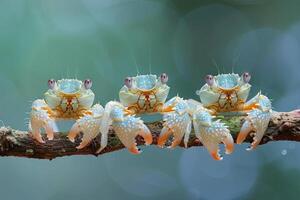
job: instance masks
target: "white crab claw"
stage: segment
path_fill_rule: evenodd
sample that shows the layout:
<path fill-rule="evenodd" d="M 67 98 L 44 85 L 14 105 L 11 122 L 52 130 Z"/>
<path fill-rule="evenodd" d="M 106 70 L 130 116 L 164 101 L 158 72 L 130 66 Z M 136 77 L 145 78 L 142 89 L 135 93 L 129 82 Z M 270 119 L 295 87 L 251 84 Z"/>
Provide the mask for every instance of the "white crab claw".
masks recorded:
<path fill-rule="evenodd" d="M 189 115 L 187 111 L 188 107 L 186 101 L 181 98 L 177 97 L 175 97 L 166 102 L 166 106 L 170 104 L 174 105 L 174 111 L 164 114 L 163 118 L 164 120 L 164 126 L 159 136 L 157 145 L 162 148 L 171 135 L 175 136 L 172 142 L 172 144 L 167 148 L 174 148 L 180 144 L 183 138 L 184 138 L 184 144 L 186 148 L 188 143 L 189 137 L 191 130 L 191 120 Z"/>
<path fill-rule="evenodd" d="M 140 135 L 145 140 L 145 144 L 148 145 L 152 143 L 152 135 L 150 131 L 140 118 L 136 118 L 132 116 L 126 116 L 128 117 L 124 117 L 123 121 L 114 121 L 112 125 L 115 132 L 118 137 L 123 144 L 130 152 L 134 154 L 138 154 L 142 152 L 137 148 L 136 139 L 135 139 L 137 135 Z"/>
<path fill-rule="evenodd" d="M 105 107 L 103 116 L 101 124 L 101 135 L 103 136 L 101 139 L 101 147 L 97 150 L 97 154 L 101 152 L 107 144 L 107 140 L 108 130 L 110 125 L 114 128 L 115 133 L 122 143 L 131 153 L 136 154 L 142 153 L 137 146 L 135 136 L 140 135 L 144 140 L 146 145 L 152 144 L 152 135 L 150 131 L 140 118 L 135 117 L 130 115 L 124 115 L 127 111 L 123 105 L 118 102 L 114 101 L 109 101 Z"/>
<path fill-rule="evenodd" d="M 81 149 L 85 147 L 95 138 L 96 138 L 100 131 L 101 115 L 102 117 L 103 108 L 100 104 L 95 104 L 90 110 L 92 114 L 91 115 L 87 114 L 82 117 L 76 121 L 69 132 L 68 137 L 70 141 L 74 142 L 75 139 L 77 135 L 81 132 L 83 133 L 82 139 L 80 144 L 75 148 L 80 149 Z"/>
<path fill-rule="evenodd" d="M 240 144 L 245 140 L 249 133 L 253 132 L 254 138 L 253 136 L 253 141 L 250 146 L 247 150 L 251 150 L 257 147 L 261 141 L 264 135 L 269 123 L 271 116 L 272 111 L 271 108 L 271 101 L 265 96 L 258 93 L 257 95 L 246 103 L 246 105 L 256 104 L 258 107 L 250 111 L 243 124 L 241 128 L 241 130 L 239 134 L 238 133 L 237 143 Z"/>
<path fill-rule="evenodd" d="M 225 153 L 228 154 L 232 153 L 234 149 L 234 142 L 232 137 L 228 129 L 224 125 L 223 123 L 217 122 L 213 122 L 211 127 L 206 128 L 202 128 L 199 139 L 200 139 L 203 144 L 208 150 L 213 158 L 217 160 L 222 160 L 223 157 L 219 155 L 219 145 L 221 142 L 225 144 Z"/>
<path fill-rule="evenodd" d="M 254 132 L 253 136 L 254 134 L 253 141 L 250 146 L 247 150 L 251 150 L 257 147 L 261 141 L 268 126 L 269 122 L 271 118 L 271 113 L 269 112 L 265 112 L 261 110 L 257 109 L 255 109 L 250 112 L 249 112 L 247 117 L 242 127 L 237 139 L 237 144 L 241 144 L 245 139 L 250 132 Z"/>
<path fill-rule="evenodd" d="M 227 128 L 223 122 L 222 124 L 219 120 L 215 121 L 211 121 L 213 117 L 207 111 L 200 109 L 194 114 L 194 121 L 193 121 L 195 132 L 196 137 L 200 140 L 207 149 L 213 158 L 217 160 L 222 160 L 223 158 L 219 153 L 219 145 L 220 143 L 224 143 L 225 147 L 225 153 L 228 154 L 232 153 L 234 149 L 234 142 L 229 130 Z"/>
<path fill-rule="evenodd" d="M 54 132 L 57 128 L 54 121 L 50 116 L 47 110 L 51 110 L 50 109 L 47 105 L 44 100 L 39 99 L 34 101 L 32 105 L 32 109 L 30 117 L 29 129 L 32 133 L 33 138 L 37 140 L 37 141 L 41 143 L 45 143 L 45 142 L 42 138 L 41 134 L 41 130 L 42 128 L 45 130 L 48 140 L 52 140 L 54 137 Z"/>

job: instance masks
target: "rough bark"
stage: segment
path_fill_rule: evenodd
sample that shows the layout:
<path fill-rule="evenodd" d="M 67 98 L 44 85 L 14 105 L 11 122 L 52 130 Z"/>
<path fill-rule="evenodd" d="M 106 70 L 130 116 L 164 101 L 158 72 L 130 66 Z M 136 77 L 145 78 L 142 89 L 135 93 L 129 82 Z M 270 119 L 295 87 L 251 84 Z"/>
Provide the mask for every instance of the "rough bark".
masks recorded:
<path fill-rule="evenodd" d="M 54 140 L 48 141 L 44 144 L 41 144 L 32 139 L 29 132 L 16 130 L 8 127 L 0 127 L 0 156 L 12 156 L 43 159 L 53 159 L 57 157 L 76 155 L 92 155 L 99 156 L 94 153 L 100 147 L 100 137 L 98 137 L 87 147 L 78 151 L 76 147 L 80 142 L 80 137 L 76 139 L 75 143 L 70 142 L 67 138 L 65 133 L 56 133 Z M 274 113 L 266 133 L 261 142 L 261 145 L 271 141 L 287 140 L 292 141 L 300 141 L 300 110 L 296 110 L 289 112 L 278 112 Z M 235 140 L 244 117 L 229 117 L 219 116 L 218 118 L 220 119 L 228 125 Z M 110 152 L 116 151 L 124 148 L 124 147 L 115 135 L 113 130 L 110 130 L 110 135 L 108 145 L 99 155 Z M 153 145 L 157 144 L 157 140 L 162 126 L 162 121 L 155 121 L 157 122 L 146 123 L 153 135 Z M 187 147 L 199 146 L 202 145 L 200 141 L 192 135 L 191 136 Z M 143 140 L 141 137 L 137 137 L 137 145 L 143 145 Z M 253 139 L 250 136 L 244 141 L 250 143 Z M 181 143 L 179 147 L 183 147 L 183 143 Z M 170 138 L 170 142 L 172 138 Z"/>

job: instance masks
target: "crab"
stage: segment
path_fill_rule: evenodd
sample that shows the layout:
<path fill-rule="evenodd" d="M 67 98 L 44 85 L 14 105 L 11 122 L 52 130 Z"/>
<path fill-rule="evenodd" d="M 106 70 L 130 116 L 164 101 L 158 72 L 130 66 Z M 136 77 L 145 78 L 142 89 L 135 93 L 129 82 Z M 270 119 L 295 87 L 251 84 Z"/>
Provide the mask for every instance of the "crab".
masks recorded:
<path fill-rule="evenodd" d="M 168 77 L 166 73 L 162 73 L 157 79 L 157 76 L 152 74 L 148 75 L 140 75 L 133 77 L 127 77 L 124 81 L 124 85 L 119 92 L 119 96 L 121 104 L 125 106 L 133 114 L 156 113 L 160 113 L 172 111 L 172 106 L 166 107 L 164 105 L 168 95 L 170 89 L 167 84 L 168 80 Z"/>
<path fill-rule="evenodd" d="M 247 115 L 239 133 L 236 142 L 240 145 L 245 139 L 249 133 L 253 132 L 253 141 L 248 149 L 251 150 L 257 147 L 261 140 L 268 126 L 271 116 L 272 111 L 271 106 L 271 101 L 259 92 L 255 97 L 247 101 L 251 86 L 249 83 L 251 77 L 249 73 L 245 72 L 242 76 L 233 73 L 227 74 L 222 74 L 214 76 L 210 75 L 205 76 L 206 84 L 199 90 L 195 93 L 200 96 L 200 102 L 191 99 L 187 100 L 177 97 L 175 97 L 166 102 L 165 106 L 169 107 L 170 105 L 174 106 L 173 112 L 167 113 L 163 116 L 165 122 L 158 141 L 158 146 L 163 147 L 170 135 L 174 134 L 174 139 L 171 147 L 175 147 L 184 139 L 184 145 L 187 146 L 192 127 L 193 126 L 195 131 L 195 135 L 207 149 L 213 158 L 221 161 L 223 157 L 219 153 L 219 143 L 225 143 L 225 153 L 229 154 L 233 152 L 234 142 L 229 130 L 227 126 L 219 120 L 214 120 L 215 116 L 219 114 L 230 113 L 234 115 L 238 113 Z"/>
<path fill-rule="evenodd" d="M 38 99 L 33 102 L 30 117 L 29 129 L 31 132 L 34 139 L 41 143 L 45 143 L 45 142 L 41 134 L 41 129 L 45 130 L 48 140 L 53 140 L 55 131 L 57 130 L 56 125 L 56 120 L 76 120 L 67 137 L 73 142 L 75 138 L 80 132 L 84 133 L 80 145 L 76 148 L 81 149 L 87 145 L 98 135 L 100 123 L 103 113 L 103 107 L 99 104 L 93 105 L 95 95 L 91 89 L 92 85 L 92 81 L 88 79 L 82 82 L 82 81 L 74 79 L 64 79 L 56 81 L 53 78 L 48 81 L 49 90 L 44 93 L 44 99 Z"/>

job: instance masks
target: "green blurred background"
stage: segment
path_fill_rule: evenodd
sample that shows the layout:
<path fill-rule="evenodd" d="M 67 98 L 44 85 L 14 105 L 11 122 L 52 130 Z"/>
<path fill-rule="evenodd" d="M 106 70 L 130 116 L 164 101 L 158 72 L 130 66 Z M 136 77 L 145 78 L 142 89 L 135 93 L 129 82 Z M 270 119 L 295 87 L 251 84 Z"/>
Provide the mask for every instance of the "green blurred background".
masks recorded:
<path fill-rule="evenodd" d="M 261 90 L 272 99 L 275 110 L 284 111 L 299 108 L 300 96 L 299 90 L 300 50 L 300 2 L 296 0 L 197 0 L 42 0 L 0 0 L 0 118 L 5 125 L 26 130 L 31 102 L 42 95 L 47 88 L 47 79 L 52 78 L 91 78 L 94 84 L 93 89 L 96 94 L 96 98 L 103 106 L 108 100 L 118 99 L 118 91 L 123 83 L 124 77 L 147 73 L 159 74 L 163 72 L 168 73 L 171 90 L 169 98 L 177 94 L 186 98 L 197 98 L 194 92 L 204 84 L 203 77 L 208 74 L 249 71 L 252 75 L 252 96 Z M 277 142 L 265 145 L 252 152 L 245 151 L 246 146 L 236 146 L 235 152 L 220 162 L 213 161 L 204 148 L 178 149 L 171 151 L 166 149 L 162 150 L 152 147 L 143 148 L 144 152 L 139 156 L 133 156 L 125 150 L 97 157 L 87 156 L 79 156 L 59 158 L 51 161 L 15 158 L 0 158 L 0 199 L 60 200 L 128 199 L 293 199 L 299 199 L 300 171 L 299 144 L 291 142 Z"/>

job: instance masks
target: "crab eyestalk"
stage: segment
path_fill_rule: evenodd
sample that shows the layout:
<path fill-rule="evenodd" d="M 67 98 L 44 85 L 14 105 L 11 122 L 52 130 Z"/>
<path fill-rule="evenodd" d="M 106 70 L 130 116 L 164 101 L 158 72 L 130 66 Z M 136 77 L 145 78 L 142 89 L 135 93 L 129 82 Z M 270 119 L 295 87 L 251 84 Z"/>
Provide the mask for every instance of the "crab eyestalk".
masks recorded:
<path fill-rule="evenodd" d="M 249 83 L 251 78 L 251 77 L 250 73 L 246 72 L 244 72 L 243 75 L 243 79 L 244 83 Z"/>
<path fill-rule="evenodd" d="M 132 78 L 130 77 L 126 77 L 124 81 L 124 83 L 128 89 L 131 89 L 132 87 Z"/>
<path fill-rule="evenodd" d="M 207 75 L 205 78 L 205 80 L 207 84 L 207 85 L 212 86 L 214 82 L 214 79 L 212 75 Z"/>
<path fill-rule="evenodd" d="M 161 83 L 166 84 L 168 81 L 168 75 L 165 73 L 161 74 L 160 77 Z"/>
<path fill-rule="evenodd" d="M 87 78 L 84 82 L 84 85 L 85 89 L 91 89 L 92 85 L 92 80 L 88 79 Z"/>
<path fill-rule="evenodd" d="M 54 89 L 56 82 L 54 79 L 49 79 L 48 81 L 48 85 L 49 89 Z"/>

